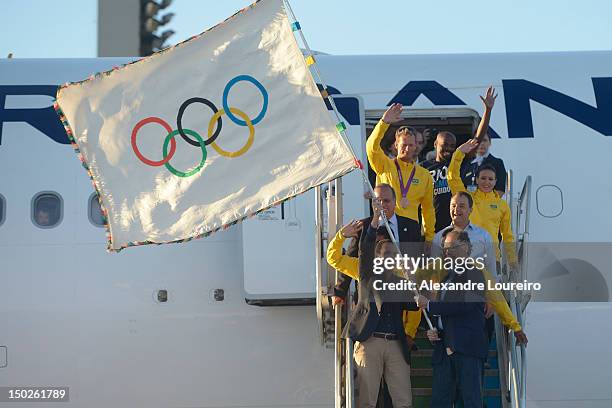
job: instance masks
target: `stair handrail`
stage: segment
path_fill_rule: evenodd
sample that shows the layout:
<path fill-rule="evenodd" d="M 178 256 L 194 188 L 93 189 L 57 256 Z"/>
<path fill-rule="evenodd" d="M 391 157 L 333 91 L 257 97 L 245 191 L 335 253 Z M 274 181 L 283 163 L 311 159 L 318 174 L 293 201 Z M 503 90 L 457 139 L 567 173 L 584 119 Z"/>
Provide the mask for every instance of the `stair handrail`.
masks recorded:
<path fill-rule="evenodd" d="M 508 398 L 503 400 L 504 407 L 519 408 L 526 408 L 526 377 L 527 361 L 525 344 L 517 345 L 515 337 L 511 331 L 507 330 L 496 321 L 496 328 L 498 355 L 501 367 L 506 367 L 508 371 L 500 369 L 500 380 Z M 511 282 L 522 282 L 526 275 L 528 260 L 529 217 L 530 213 L 532 177 L 527 175 L 520 193 L 515 201 L 513 186 L 513 171 L 508 170 L 508 192 L 505 197 L 511 209 L 512 217 L 512 228 L 515 234 L 517 247 L 518 271 L 512 271 L 509 267 L 504 251 L 502 251 L 502 269 L 501 273 L 502 279 Z M 522 328 L 524 324 L 524 317 L 523 313 L 530 298 L 529 294 L 525 297 L 515 291 L 506 291 L 504 294 L 508 300 L 511 310 L 516 317 Z"/>

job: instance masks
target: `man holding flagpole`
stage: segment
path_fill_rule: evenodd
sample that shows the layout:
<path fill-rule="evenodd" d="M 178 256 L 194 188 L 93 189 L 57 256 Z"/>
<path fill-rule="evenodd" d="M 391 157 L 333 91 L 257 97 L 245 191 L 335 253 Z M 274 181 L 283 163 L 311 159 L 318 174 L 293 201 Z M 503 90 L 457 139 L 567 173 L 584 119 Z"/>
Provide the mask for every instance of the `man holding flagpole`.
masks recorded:
<path fill-rule="evenodd" d="M 433 205 L 433 180 L 429 172 L 414 161 L 414 154 L 416 150 L 416 135 L 406 126 L 400 127 L 395 133 L 395 146 L 397 150 L 397 157 L 393 160 L 386 155 L 380 145 L 383 138 L 390 125 L 400 121 L 403 108 L 401 104 L 395 103 L 386 110 L 367 141 L 366 149 L 369 163 L 371 167 L 376 173 L 381 183 L 389 184 L 394 188 L 396 197 L 396 214 L 414 221 L 410 227 L 420 234 L 420 229 L 418 209 L 421 205 L 423 220 L 423 228 L 425 239 L 425 253 L 429 253 L 435 232 L 435 213 Z"/>

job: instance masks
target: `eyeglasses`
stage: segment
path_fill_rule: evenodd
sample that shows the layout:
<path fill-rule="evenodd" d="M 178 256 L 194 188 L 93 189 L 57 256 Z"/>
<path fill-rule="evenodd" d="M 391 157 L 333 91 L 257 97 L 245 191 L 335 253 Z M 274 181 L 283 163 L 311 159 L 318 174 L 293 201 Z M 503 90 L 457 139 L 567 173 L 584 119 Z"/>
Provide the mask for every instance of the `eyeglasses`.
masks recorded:
<path fill-rule="evenodd" d="M 466 245 L 466 243 L 465 242 L 460 242 L 460 243 L 453 245 L 449 246 L 445 246 L 441 249 L 445 252 L 451 251 Z"/>

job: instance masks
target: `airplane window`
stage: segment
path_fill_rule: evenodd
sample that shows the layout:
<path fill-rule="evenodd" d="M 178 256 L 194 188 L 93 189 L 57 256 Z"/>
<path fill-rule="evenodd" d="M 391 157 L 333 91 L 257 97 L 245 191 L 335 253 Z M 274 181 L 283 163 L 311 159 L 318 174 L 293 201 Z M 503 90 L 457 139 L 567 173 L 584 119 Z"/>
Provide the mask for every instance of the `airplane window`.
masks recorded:
<path fill-rule="evenodd" d="M 564 206 L 562 189 L 555 185 L 541 185 L 536 191 L 536 207 L 538 212 L 542 217 L 551 218 L 558 217 L 563 212 Z"/>
<path fill-rule="evenodd" d="M 104 222 L 102 214 L 101 207 L 99 202 L 97 193 L 93 193 L 90 197 L 89 201 L 88 212 L 88 216 L 91 223 L 95 226 L 99 227 L 104 226 Z"/>
<path fill-rule="evenodd" d="M 0 225 L 2 225 L 4 221 L 5 217 L 5 202 L 4 195 L 3 197 L 0 193 Z"/>
<path fill-rule="evenodd" d="M 61 222 L 63 214 L 63 205 L 60 195 L 54 192 L 40 192 L 32 199 L 32 220 L 35 225 L 41 228 L 52 228 L 56 226 Z"/>

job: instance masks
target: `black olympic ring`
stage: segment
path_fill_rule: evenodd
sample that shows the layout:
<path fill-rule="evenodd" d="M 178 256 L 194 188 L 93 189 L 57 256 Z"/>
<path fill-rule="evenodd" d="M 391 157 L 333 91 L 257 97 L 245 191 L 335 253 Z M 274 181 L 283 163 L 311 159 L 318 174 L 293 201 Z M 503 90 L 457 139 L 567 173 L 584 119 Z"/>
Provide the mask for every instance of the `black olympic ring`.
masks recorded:
<path fill-rule="evenodd" d="M 206 105 L 216 114 L 218 111 L 217 107 L 211 102 L 204 98 L 197 97 L 193 97 L 185 101 L 180 107 L 178 111 L 177 118 L 177 129 L 179 134 L 185 141 L 193 146 L 201 147 L 200 143 L 196 140 L 192 140 L 184 131 L 182 125 L 182 117 L 186 108 L 193 103 L 202 103 Z M 219 135 L 222 127 L 222 120 L 220 116 L 217 120 L 217 126 L 215 132 L 206 140 L 204 142 L 205 145 L 209 145 L 210 143 L 214 142 Z"/>

